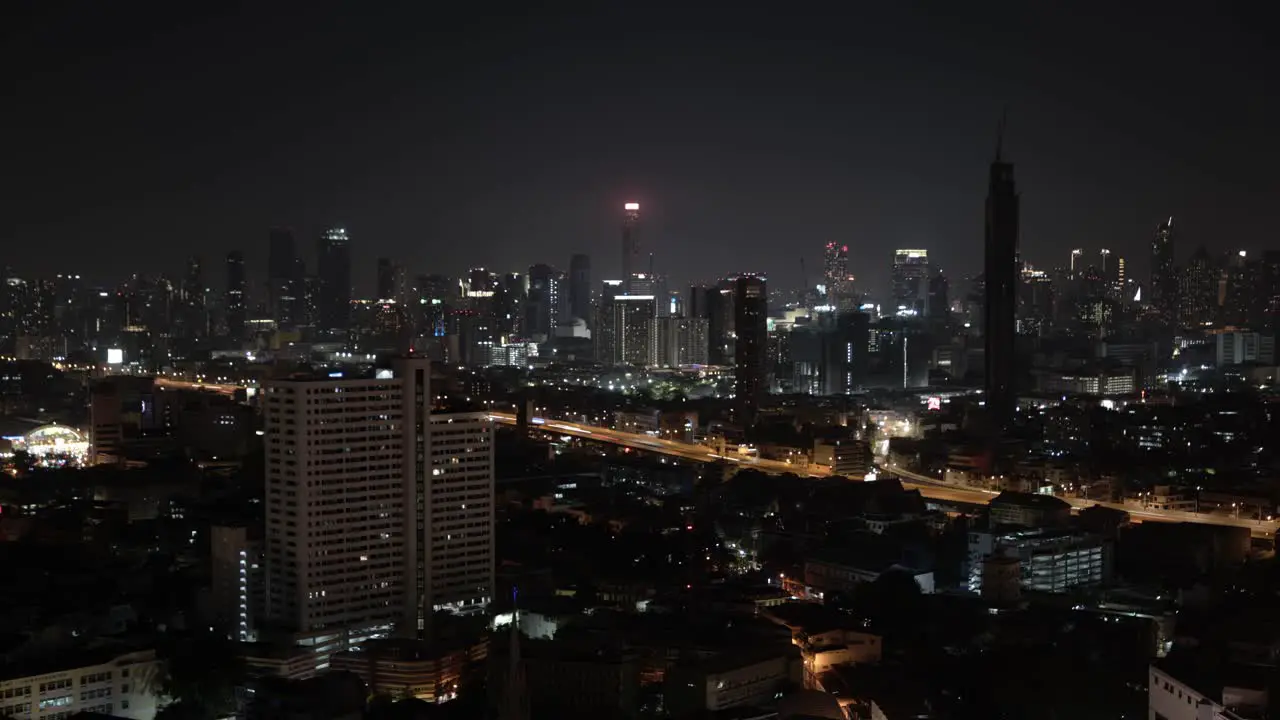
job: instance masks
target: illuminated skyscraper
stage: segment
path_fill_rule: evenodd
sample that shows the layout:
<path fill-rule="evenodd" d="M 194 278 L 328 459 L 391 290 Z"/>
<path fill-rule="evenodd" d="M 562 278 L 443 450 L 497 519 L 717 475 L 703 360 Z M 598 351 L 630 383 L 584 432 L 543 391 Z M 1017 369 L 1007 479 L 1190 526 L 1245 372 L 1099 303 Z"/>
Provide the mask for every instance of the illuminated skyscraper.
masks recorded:
<path fill-rule="evenodd" d="M 768 388 L 766 354 L 768 342 L 767 325 L 767 294 L 765 277 L 747 274 L 739 277 L 734 281 L 733 297 L 735 341 L 734 349 L 735 369 L 735 400 L 739 421 L 747 425 L 751 424 Z"/>
<path fill-rule="evenodd" d="M 631 202 L 624 205 L 624 218 L 622 228 L 622 262 L 621 269 L 624 286 L 624 292 L 631 292 L 632 277 L 634 273 L 641 271 L 639 235 L 640 207 L 638 203 Z"/>
<path fill-rule="evenodd" d="M 852 284 L 848 268 L 848 246 L 830 242 L 825 246 L 824 259 L 824 282 L 829 305 L 839 308 L 844 300 L 847 304 L 851 300 Z"/>
<path fill-rule="evenodd" d="M 225 320 L 228 336 L 234 341 L 244 341 L 247 316 L 247 288 L 243 253 L 234 250 L 226 256 L 226 292 L 224 304 Z"/>
<path fill-rule="evenodd" d="M 1018 275 L 1019 198 L 1014 181 L 1013 164 L 1002 161 L 1000 144 L 998 142 L 995 160 L 991 163 L 986 210 L 984 255 L 985 297 L 984 317 L 985 363 L 985 403 L 997 428 L 1006 428 L 1012 423 L 1016 408 L 1016 347 L 1015 342 Z"/>
<path fill-rule="evenodd" d="M 1148 297 L 1157 314 L 1166 325 L 1171 326 L 1177 322 L 1179 305 L 1179 280 L 1175 265 L 1175 246 L 1172 234 L 1172 216 L 1159 226 L 1152 242 L 1151 259 L 1151 272 Z"/>
<path fill-rule="evenodd" d="M 921 249 L 899 249 L 895 251 L 893 266 L 891 272 L 892 276 L 894 309 L 917 315 L 925 315 L 928 293 L 928 286 L 930 275 L 930 266 L 927 250 Z"/>
<path fill-rule="evenodd" d="M 263 413 L 266 449 L 266 612 L 274 623 L 312 637 L 317 656 L 396 630 L 411 637 L 423 631 L 433 611 L 478 608 L 491 599 L 494 579 L 492 424 L 484 413 L 435 413 L 430 385 L 430 361 L 411 356 L 365 376 L 334 373 L 272 381 L 266 387 Z M 324 460 L 339 454 L 343 462 Z"/>
<path fill-rule="evenodd" d="M 321 329 L 327 331 L 344 331 L 350 326 L 351 299 L 352 295 L 350 240 L 344 228 L 333 228 L 324 232 L 318 240 L 317 255 L 317 267 L 320 284 L 319 320 Z"/>
<path fill-rule="evenodd" d="M 1213 323 L 1217 318 L 1219 303 L 1219 284 L 1221 272 L 1216 266 L 1204 245 L 1200 245 L 1193 254 L 1188 263 L 1179 276 L 1179 297 L 1178 320 L 1181 327 L 1200 327 Z"/>
<path fill-rule="evenodd" d="M 614 320 L 616 331 L 616 346 L 614 364 L 642 366 L 649 364 L 652 342 L 653 322 L 656 316 L 656 298 L 651 295 L 620 295 L 613 298 Z"/>

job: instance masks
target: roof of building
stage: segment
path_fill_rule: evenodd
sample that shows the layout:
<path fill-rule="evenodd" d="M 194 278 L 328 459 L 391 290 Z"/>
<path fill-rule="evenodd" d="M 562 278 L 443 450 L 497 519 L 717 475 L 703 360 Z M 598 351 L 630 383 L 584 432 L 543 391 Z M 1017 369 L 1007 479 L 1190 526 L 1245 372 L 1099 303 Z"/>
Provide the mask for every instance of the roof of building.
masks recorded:
<path fill-rule="evenodd" d="M 1195 650 L 1176 649 L 1168 655 L 1153 662 L 1154 667 L 1202 695 L 1219 703 L 1223 702 L 1223 688 L 1230 687 L 1258 690 L 1264 690 L 1268 687 L 1270 674 L 1274 668 L 1233 662 L 1216 662 L 1213 654 Z"/>
<path fill-rule="evenodd" d="M 1029 493 L 1013 491 L 1004 491 L 990 501 L 991 506 L 1001 505 L 1022 507 L 1027 509 L 1048 510 L 1070 510 L 1070 504 L 1063 500 L 1054 496 L 1035 493 Z"/>

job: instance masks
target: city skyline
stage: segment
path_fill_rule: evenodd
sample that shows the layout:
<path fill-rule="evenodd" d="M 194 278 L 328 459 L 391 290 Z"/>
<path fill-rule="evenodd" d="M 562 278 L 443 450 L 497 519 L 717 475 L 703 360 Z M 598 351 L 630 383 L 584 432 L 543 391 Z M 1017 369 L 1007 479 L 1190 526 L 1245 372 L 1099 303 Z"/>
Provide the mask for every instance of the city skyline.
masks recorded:
<path fill-rule="evenodd" d="M 409 52 L 412 32 L 376 12 L 344 19 L 340 28 L 321 16 L 298 19 L 267 11 L 252 28 L 233 11 L 184 28 L 181 17 L 63 16 L 50 9 L 20 20 L 35 41 L 57 39 L 28 54 L 20 37 L 12 67 L 30 67 L 54 47 L 77 59 L 103 49 L 96 31 L 135 21 L 150 33 L 147 51 L 169 51 L 172 67 L 141 67 L 127 27 L 92 68 L 73 61 L 18 85 L 14 131 L 28 140 L 15 149 L 5 189 L 15 208 L 0 225 L 0 237 L 32 250 L 18 264 L 23 272 L 164 273 L 198 249 L 207 260 L 241 249 L 250 268 L 265 265 L 263 237 L 272 226 L 293 226 L 303 248 L 331 224 L 348 228 L 361 256 L 394 258 L 413 271 L 455 275 L 477 265 L 504 272 L 547 261 L 563 269 L 572 253 L 592 255 L 601 269 L 617 250 L 618 206 L 635 201 L 644 207 L 644 240 L 657 268 L 678 284 L 744 270 L 768 270 L 775 287 L 798 285 L 796 246 L 815 268 L 827 241 L 850 245 L 850 272 L 871 292 L 884 292 L 893 249 L 923 246 L 952 279 L 977 274 L 982 174 L 1000 106 L 1011 105 L 1007 150 L 1026 192 L 1022 244 L 1033 265 L 1057 264 L 1054 247 L 1110 248 L 1143 277 L 1151 229 L 1170 214 L 1178 217 L 1184 249 L 1203 243 L 1263 250 L 1275 180 L 1264 171 L 1276 146 L 1261 131 L 1275 115 L 1274 100 L 1241 92 L 1261 68 L 1250 64 L 1249 30 L 1230 18 L 1143 17 L 1157 26 L 1135 38 L 1124 33 L 1140 20 L 1127 10 L 1092 29 L 1097 57 L 1072 57 L 1074 33 L 1092 20 L 1032 11 L 1024 40 L 1001 34 L 1015 20 L 992 13 L 990 30 L 964 23 L 972 37 L 960 44 L 940 17 L 903 8 L 877 10 L 860 32 L 842 42 L 809 23 L 783 19 L 770 31 L 793 60 L 771 68 L 744 38 L 769 20 L 747 9 L 727 19 L 693 11 L 673 29 L 657 10 L 630 18 L 615 62 L 580 65 L 622 12 L 607 8 L 573 20 L 551 15 L 526 24 L 467 25 L 429 51 Z M 430 57 L 474 45 L 463 63 L 434 67 L 424 85 L 454 103 L 436 110 L 408 79 Z M 391 33 L 358 75 L 329 44 L 339 32 L 355 47 L 372 34 Z M 1142 49 L 1172 38 L 1194 38 L 1217 58 L 1211 68 Z M 94 264 L 65 260 L 105 242 L 116 251 Z M 1208 117 L 1239 109 L 1219 135 L 1199 132 Z M 215 50 L 231 43 L 244 52 L 240 62 L 219 66 Z M 69 102 L 104 111 L 98 124 L 81 123 Z M 372 288 L 372 262 L 353 268 L 357 289 Z M 523 48 L 484 59 L 474 56 L 490 42 Z M 984 39 L 1004 41 L 1017 62 L 981 48 Z M 1177 104 L 1175 90 L 1200 90 L 1207 103 Z M 1042 73 L 1054 95 L 1027 86 L 1028 73 Z M 199 81 L 175 87 L 172 73 L 186 73 Z M 737 88 L 740 96 L 704 92 L 707 87 Z M 645 37 L 665 48 L 655 58 Z M 1105 68 L 1116 80 L 1093 82 Z"/>

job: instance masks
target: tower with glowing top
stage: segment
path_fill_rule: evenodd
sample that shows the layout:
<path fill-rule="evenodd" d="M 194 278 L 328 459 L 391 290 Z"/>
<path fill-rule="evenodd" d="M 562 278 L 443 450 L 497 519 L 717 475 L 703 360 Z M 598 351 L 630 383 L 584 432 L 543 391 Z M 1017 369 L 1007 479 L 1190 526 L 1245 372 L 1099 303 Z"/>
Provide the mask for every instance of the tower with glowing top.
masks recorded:
<path fill-rule="evenodd" d="M 631 291 L 631 285 L 633 274 L 640 271 L 639 259 L 640 249 L 639 238 L 640 204 L 632 201 L 624 204 L 624 216 L 622 228 L 622 258 L 621 275 L 624 285 L 624 291 L 628 293 Z"/>

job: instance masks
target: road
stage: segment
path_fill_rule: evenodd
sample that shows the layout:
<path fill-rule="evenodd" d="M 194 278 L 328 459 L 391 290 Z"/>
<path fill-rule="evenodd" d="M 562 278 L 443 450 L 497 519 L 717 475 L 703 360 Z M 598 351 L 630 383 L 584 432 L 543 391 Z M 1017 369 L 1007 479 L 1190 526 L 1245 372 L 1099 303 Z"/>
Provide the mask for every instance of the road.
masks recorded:
<path fill-rule="evenodd" d="M 157 376 L 154 381 L 156 386 L 173 389 L 188 390 L 198 390 L 212 392 L 230 396 L 234 396 L 237 391 L 245 389 L 241 386 L 228 384 L 207 383 Z"/>
<path fill-rule="evenodd" d="M 792 473 L 801 476 L 822 477 L 831 475 L 831 469 L 824 466 L 794 464 L 782 461 L 760 459 L 732 452 L 720 453 L 708 446 L 658 438 L 644 434 L 632 433 L 565 421 L 534 417 L 530 423 L 549 432 L 598 441 L 698 462 L 726 461 L 772 474 Z M 1135 506 L 1076 498 L 1062 498 L 1077 511 L 1097 504 L 1126 512 L 1136 521 L 1187 522 L 1245 527 L 1255 536 L 1272 537 L 1280 527 L 1280 521 L 1267 521 L 1191 512 L 1150 510 Z M 936 501 L 969 504 L 988 504 L 999 492 L 948 483 L 938 478 L 891 466 L 885 470 L 900 479 L 906 488 L 919 490 L 924 497 Z M 507 425 L 516 425 L 516 415 L 507 413 L 489 413 L 495 422 Z"/>
<path fill-rule="evenodd" d="M 1272 537 L 1280 527 L 1280 521 L 1268 521 L 1249 518 L 1240 518 L 1224 515 L 1167 510 L 1152 510 L 1125 503 L 1106 502 L 1081 498 L 1064 497 L 1063 500 L 1072 506 L 1073 510 L 1077 511 L 1094 506 L 1102 506 L 1126 512 L 1137 521 L 1147 520 L 1163 522 L 1188 522 L 1212 524 L 1248 528 L 1254 536 Z M 930 483 L 940 487 L 948 487 L 963 490 L 976 490 L 975 489 L 944 482 L 939 479 L 897 467 L 889 467 L 887 471 L 905 480 L 920 483 Z M 977 490 L 993 497 L 997 492 L 988 490 Z"/>
<path fill-rule="evenodd" d="M 532 422 L 548 431 L 579 438 L 594 440 L 697 462 L 727 462 L 773 474 L 793 473 L 800 476 L 823 477 L 831 475 L 830 467 L 795 464 L 783 461 L 762 459 L 733 452 L 719 453 L 709 446 L 657 438 L 652 436 L 551 419 L 533 418 Z M 1062 498 L 1077 511 L 1091 506 L 1099 505 L 1127 512 L 1135 521 L 1186 522 L 1242 527 L 1249 529 L 1255 537 L 1273 537 L 1280 528 L 1280 520 L 1265 521 L 1204 513 L 1166 510 L 1150 510 L 1137 506 L 1076 498 Z M 886 470 L 900 479 L 905 487 L 919 490 L 924 497 L 937 501 L 970 504 L 986 504 L 998 493 L 991 491 L 946 482 L 941 479 L 892 466 Z M 210 391 L 231 395 L 243 388 L 235 385 L 195 382 L 175 378 L 157 377 L 156 384 L 164 387 Z M 494 421 L 508 425 L 516 425 L 516 417 L 513 413 L 489 413 Z"/>

